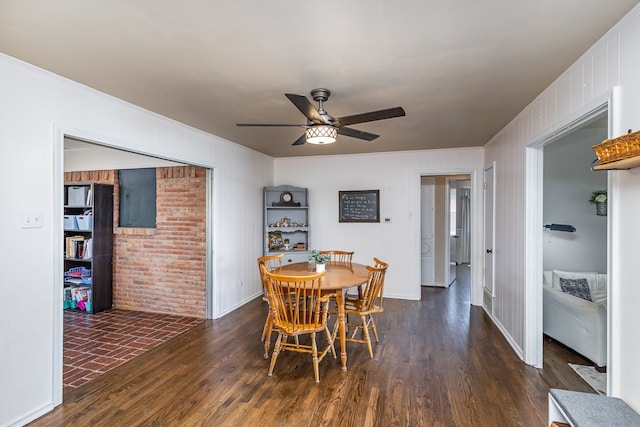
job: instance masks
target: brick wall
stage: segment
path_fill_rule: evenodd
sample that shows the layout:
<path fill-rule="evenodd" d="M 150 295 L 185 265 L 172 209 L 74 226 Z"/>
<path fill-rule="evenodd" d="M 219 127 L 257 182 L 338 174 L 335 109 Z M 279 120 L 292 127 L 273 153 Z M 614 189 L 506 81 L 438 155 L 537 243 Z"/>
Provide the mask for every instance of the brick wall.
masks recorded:
<path fill-rule="evenodd" d="M 155 229 L 117 228 L 118 210 L 117 172 L 113 171 L 93 171 L 65 173 L 65 183 L 84 182 L 97 182 L 114 184 L 114 221 L 113 302 L 118 308 L 205 317 L 206 247 L 206 169 L 192 166 L 156 168 L 157 216 Z"/>

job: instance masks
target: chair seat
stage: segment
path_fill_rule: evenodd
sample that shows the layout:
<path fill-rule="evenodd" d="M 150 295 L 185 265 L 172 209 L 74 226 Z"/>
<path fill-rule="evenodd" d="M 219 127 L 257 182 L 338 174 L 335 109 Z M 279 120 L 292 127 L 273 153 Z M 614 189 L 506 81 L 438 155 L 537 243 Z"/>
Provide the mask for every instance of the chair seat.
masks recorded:
<path fill-rule="evenodd" d="M 308 334 L 312 332 L 318 332 L 323 331 L 326 327 L 326 325 L 313 323 L 313 324 L 300 323 L 294 324 L 287 322 L 280 322 L 274 319 L 273 326 L 282 331 L 289 336 L 293 336 L 303 334 Z M 304 314 L 304 317 L 310 316 L 312 317 L 315 313 L 311 312 L 311 313 Z"/>
<path fill-rule="evenodd" d="M 360 314 L 379 313 L 384 312 L 383 307 L 374 304 L 373 306 L 366 309 L 364 309 L 364 301 L 355 299 L 347 299 L 345 302 L 345 313 L 352 314 Z"/>

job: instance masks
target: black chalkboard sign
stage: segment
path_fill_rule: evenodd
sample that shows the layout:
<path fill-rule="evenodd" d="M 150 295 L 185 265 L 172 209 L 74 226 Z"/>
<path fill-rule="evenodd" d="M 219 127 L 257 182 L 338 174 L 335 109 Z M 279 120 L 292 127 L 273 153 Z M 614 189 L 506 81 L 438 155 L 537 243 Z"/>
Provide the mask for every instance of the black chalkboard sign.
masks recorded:
<path fill-rule="evenodd" d="M 361 191 L 339 191 L 339 222 L 380 222 L 379 197 L 379 190 L 365 190 Z"/>

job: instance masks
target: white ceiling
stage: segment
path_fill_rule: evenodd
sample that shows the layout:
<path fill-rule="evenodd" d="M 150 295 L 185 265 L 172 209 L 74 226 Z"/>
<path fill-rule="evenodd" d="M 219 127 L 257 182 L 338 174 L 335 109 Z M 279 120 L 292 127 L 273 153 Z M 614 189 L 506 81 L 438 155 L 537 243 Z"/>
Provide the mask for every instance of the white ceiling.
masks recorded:
<path fill-rule="evenodd" d="M 478 0 L 474 1 L 430 0 L 326 0 L 318 4 L 289 0 L 265 2 L 253 0 L 220 1 L 120 0 L 0 0 L 0 52 L 4 53 L 187 124 L 276 157 L 482 146 L 639 1 L 637 0 Z M 305 123 L 302 115 L 287 99 L 283 93 L 309 94 L 311 88 L 326 87 L 333 93 L 324 108 L 335 118 L 402 105 L 407 116 L 352 126 L 382 136 L 371 142 L 340 136 L 337 143 L 327 146 L 290 146 L 304 131 L 300 128 L 238 128 L 234 123 Z"/>

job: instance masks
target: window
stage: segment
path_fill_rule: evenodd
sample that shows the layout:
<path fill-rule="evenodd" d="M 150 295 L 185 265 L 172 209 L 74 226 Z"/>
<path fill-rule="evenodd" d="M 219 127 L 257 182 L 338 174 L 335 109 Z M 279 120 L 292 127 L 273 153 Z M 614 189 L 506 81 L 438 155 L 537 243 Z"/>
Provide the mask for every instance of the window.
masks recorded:
<path fill-rule="evenodd" d="M 457 199 L 456 188 L 451 188 L 450 191 L 450 236 L 457 236 Z"/>
<path fill-rule="evenodd" d="M 156 172 L 155 168 L 146 168 L 144 169 L 128 169 L 119 171 L 119 227 L 146 228 L 156 228 Z"/>

